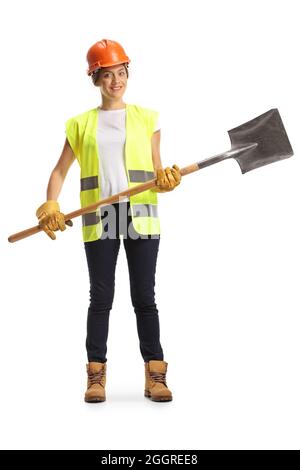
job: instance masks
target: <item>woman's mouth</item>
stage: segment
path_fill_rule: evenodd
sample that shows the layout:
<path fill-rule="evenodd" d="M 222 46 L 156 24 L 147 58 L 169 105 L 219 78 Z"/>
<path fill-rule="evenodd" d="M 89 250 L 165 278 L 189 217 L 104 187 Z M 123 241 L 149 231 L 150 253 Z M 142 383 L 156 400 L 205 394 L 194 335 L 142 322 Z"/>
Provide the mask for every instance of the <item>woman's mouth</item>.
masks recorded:
<path fill-rule="evenodd" d="M 119 90 L 123 87 L 119 86 L 117 87 L 111 87 L 112 90 L 115 91 Z"/>

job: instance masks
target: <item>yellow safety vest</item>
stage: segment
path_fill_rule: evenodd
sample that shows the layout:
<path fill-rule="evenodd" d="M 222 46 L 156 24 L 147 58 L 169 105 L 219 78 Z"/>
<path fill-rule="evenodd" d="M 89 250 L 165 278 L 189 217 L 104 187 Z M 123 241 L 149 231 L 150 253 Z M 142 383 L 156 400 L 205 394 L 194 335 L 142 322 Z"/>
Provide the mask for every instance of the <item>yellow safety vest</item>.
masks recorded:
<path fill-rule="evenodd" d="M 97 140 L 98 108 L 95 108 L 71 118 L 66 123 L 66 135 L 69 143 L 79 163 L 81 171 L 80 178 L 80 199 L 82 208 L 101 200 L 101 180 L 99 174 L 99 156 Z M 152 156 L 151 138 L 154 131 L 159 112 L 131 104 L 126 104 L 126 131 L 125 154 L 125 164 L 129 188 L 134 187 L 155 177 Z M 151 189 L 129 197 L 132 221 L 134 229 L 140 234 L 145 235 L 160 234 L 160 223 L 157 208 L 157 193 Z M 95 211 L 82 215 L 82 227 L 83 241 L 87 242 L 96 240 L 100 238 L 103 230 L 100 214 L 100 207 Z"/>

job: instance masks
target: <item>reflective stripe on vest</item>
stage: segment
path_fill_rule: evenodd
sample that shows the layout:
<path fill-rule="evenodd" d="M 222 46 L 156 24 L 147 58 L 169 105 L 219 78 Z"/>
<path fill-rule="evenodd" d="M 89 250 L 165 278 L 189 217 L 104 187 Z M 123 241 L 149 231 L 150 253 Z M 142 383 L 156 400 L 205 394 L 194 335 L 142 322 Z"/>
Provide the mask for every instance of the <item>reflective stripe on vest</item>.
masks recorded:
<path fill-rule="evenodd" d="M 70 119 L 66 123 L 66 135 L 80 166 L 81 171 L 80 178 L 80 199 L 82 208 L 101 200 L 101 186 L 99 174 L 99 159 L 97 139 L 98 113 L 98 108 L 94 108 Z M 129 189 L 139 184 L 150 180 L 155 177 L 152 158 L 151 140 L 158 115 L 156 111 L 130 104 L 126 104 L 126 130 L 125 153 L 125 165 Z M 160 224 L 157 207 L 157 191 L 148 190 L 129 197 L 133 227 L 139 234 L 160 234 Z M 102 224 L 99 210 L 82 215 L 82 226 L 83 240 L 87 242 L 99 239 L 102 233 Z"/>
<path fill-rule="evenodd" d="M 137 204 L 132 206 L 132 212 L 134 215 L 134 217 L 158 217 L 157 205 L 144 204 L 146 205 L 141 204 Z M 99 223 L 100 219 L 100 216 L 98 212 L 94 212 L 82 215 L 82 222 L 84 226 L 94 225 L 95 224 Z"/>
<path fill-rule="evenodd" d="M 135 170 L 128 170 L 129 178 L 131 182 L 136 182 L 141 183 L 146 182 L 152 179 L 154 179 L 155 175 L 153 171 Z"/>
<path fill-rule="evenodd" d="M 143 217 L 147 216 L 154 217 L 158 217 L 157 205 L 145 204 L 136 204 L 132 206 L 133 214 L 136 217 Z"/>
<path fill-rule="evenodd" d="M 81 191 L 83 191 L 97 188 L 98 186 L 98 177 L 96 176 L 92 176 L 90 177 L 82 178 L 81 181 Z"/>
<path fill-rule="evenodd" d="M 91 212 L 93 213 L 90 213 L 82 215 L 82 222 L 83 226 L 89 226 L 94 225 L 100 222 L 100 217 L 99 213 L 95 212 Z"/>

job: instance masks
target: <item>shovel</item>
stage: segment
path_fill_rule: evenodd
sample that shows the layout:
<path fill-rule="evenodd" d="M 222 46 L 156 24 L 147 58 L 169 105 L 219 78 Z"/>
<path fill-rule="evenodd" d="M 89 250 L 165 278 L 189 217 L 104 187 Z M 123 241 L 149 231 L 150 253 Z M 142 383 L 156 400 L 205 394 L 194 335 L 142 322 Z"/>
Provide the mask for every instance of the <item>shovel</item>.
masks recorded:
<path fill-rule="evenodd" d="M 225 152 L 182 168 L 180 171 L 182 176 L 189 174 L 198 170 L 230 158 L 234 158 L 238 163 L 243 174 L 249 171 L 274 162 L 285 159 L 293 155 L 293 151 L 280 116 L 278 109 L 271 109 L 265 113 L 243 124 L 228 131 L 231 143 L 231 149 Z M 144 183 L 140 184 L 117 194 L 75 211 L 64 215 L 66 221 L 84 214 L 95 211 L 98 207 L 118 202 L 125 198 L 150 189 L 156 186 L 156 179 L 152 179 Z M 38 225 L 7 237 L 9 242 L 14 242 L 32 235 L 41 231 L 41 227 Z"/>

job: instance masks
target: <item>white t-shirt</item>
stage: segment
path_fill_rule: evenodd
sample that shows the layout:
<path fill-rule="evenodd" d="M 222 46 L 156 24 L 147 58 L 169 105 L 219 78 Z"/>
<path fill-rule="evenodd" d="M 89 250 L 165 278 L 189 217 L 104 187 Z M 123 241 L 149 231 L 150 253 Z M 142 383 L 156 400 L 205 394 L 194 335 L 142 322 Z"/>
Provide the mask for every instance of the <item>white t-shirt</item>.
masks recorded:
<path fill-rule="evenodd" d="M 101 191 L 103 199 L 111 196 L 127 189 L 129 185 L 128 183 L 125 165 L 125 150 L 126 130 L 125 125 L 126 113 L 126 109 L 107 110 L 103 110 L 98 107 L 98 117 L 97 140 L 100 165 Z M 160 129 L 160 117 L 158 119 L 155 131 Z M 129 198 L 126 198 L 121 201 L 129 201 Z"/>

